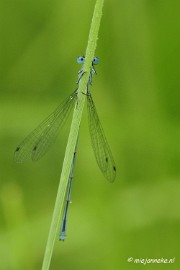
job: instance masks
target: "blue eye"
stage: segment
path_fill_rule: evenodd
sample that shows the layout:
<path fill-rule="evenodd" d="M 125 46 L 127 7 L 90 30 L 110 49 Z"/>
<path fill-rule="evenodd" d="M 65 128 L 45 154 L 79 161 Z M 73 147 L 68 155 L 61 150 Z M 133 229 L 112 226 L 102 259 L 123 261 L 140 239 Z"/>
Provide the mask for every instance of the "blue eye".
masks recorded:
<path fill-rule="evenodd" d="M 93 64 L 94 65 L 100 64 L 99 63 L 99 58 L 98 57 L 94 57 L 92 62 Z"/>
<path fill-rule="evenodd" d="M 77 58 L 77 62 L 80 64 L 84 64 L 85 60 L 85 57 L 84 56 L 80 56 Z"/>

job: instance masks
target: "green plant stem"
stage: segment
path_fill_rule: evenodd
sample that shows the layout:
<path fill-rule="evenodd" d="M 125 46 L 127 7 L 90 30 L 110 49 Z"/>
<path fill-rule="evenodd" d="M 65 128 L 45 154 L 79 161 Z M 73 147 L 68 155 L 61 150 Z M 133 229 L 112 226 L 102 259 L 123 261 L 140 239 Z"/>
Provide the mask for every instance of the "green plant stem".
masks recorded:
<path fill-rule="evenodd" d="M 86 53 L 86 60 L 83 67 L 84 74 L 81 79 L 79 83 L 78 100 L 78 106 L 75 107 L 72 120 L 71 127 L 66 149 L 60 181 L 59 185 L 53 214 L 49 233 L 46 247 L 44 257 L 43 263 L 42 270 L 48 270 L 50 265 L 53 250 L 57 232 L 60 226 L 61 213 L 62 213 L 69 176 L 70 175 L 71 165 L 75 149 L 77 139 L 84 106 L 85 101 L 87 96 L 81 94 L 86 92 L 88 82 L 90 73 L 90 70 L 92 66 L 92 60 L 94 56 L 95 52 L 98 35 L 102 13 L 103 4 L 104 0 L 97 0 L 95 6 L 91 25 Z"/>

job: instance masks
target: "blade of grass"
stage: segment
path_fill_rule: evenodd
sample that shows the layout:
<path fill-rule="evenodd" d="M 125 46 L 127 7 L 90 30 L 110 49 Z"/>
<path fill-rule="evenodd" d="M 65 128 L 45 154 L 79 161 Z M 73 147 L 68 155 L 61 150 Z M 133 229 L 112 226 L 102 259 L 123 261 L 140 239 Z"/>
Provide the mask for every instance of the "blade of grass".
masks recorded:
<path fill-rule="evenodd" d="M 71 126 L 70 132 L 67 144 L 63 165 L 61 176 L 54 208 L 50 229 L 46 246 L 42 268 L 42 270 L 49 270 L 52 255 L 55 241 L 60 224 L 61 214 L 63 207 L 69 177 L 71 168 L 71 164 L 73 157 L 74 153 L 80 125 L 83 110 L 86 96 L 80 93 L 86 92 L 86 88 L 89 80 L 90 71 L 92 64 L 92 60 L 94 56 L 97 42 L 100 23 L 102 15 L 102 11 L 104 0 L 97 0 L 95 6 L 89 35 L 85 58 L 86 58 L 83 68 L 84 72 L 85 72 L 81 79 L 79 83 L 78 106 L 74 110 Z"/>

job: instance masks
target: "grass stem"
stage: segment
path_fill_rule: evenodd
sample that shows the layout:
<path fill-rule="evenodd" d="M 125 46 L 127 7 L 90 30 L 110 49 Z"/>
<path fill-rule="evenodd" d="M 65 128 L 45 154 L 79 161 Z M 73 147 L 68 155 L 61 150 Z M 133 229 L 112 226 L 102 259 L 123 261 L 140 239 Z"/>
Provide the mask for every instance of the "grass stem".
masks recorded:
<path fill-rule="evenodd" d="M 65 154 L 61 176 L 56 199 L 49 233 L 43 261 L 42 270 L 49 270 L 52 255 L 55 241 L 56 240 L 57 232 L 60 226 L 61 215 L 63 208 L 67 186 L 71 168 L 71 165 L 75 149 L 83 110 L 86 98 L 86 95 L 80 94 L 86 92 L 86 90 L 89 78 L 91 66 L 92 66 L 92 60 L 94 56 L 98 37 L 98 35 L 102 13 L 103 4 L 104 0 L 97 0 L 95 6 L 92 20 L 91 25 L 85 57 L 87 57 L 83 67 L 84 74 L 81 79 L 79 83 L 78 100 L 78 106 L 75 106 L 68 140 Z"/>

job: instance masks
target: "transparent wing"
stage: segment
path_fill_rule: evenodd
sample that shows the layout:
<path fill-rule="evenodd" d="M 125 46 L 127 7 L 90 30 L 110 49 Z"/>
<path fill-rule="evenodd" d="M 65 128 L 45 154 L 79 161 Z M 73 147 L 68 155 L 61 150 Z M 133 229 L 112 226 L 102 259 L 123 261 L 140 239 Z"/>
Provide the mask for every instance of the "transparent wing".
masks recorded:
<path fill-rule="evenodd" d="M 74 91 L 71 96 L 70 96 L 61 104 L 57 107 L 55 111 L 51 114 L 34 130 L 18 145 L 15 151 L 15 161 L 19 163 L 23 162 L 29 159 L 32 159 L 33 161 L 38 160 L 44 155 L 55 140 L 56 136 L 57 136 L 58 132 L 65 122 L 75 102 L 76 98 L 76 91 Z"/>
<path fill-rule="evenodd" d="M 97 113 L 96 108 L 92 99 L 91 95 L 87 95 L 88 116 L 89 128 L 90 132 L 92 145 L 97 163 L 100 169 L 108 181 L 112 182 L 115 180 L 116 172 L 116 168 L 115 164 L 110 148 L 108 144 L 102 127 Z"/>

